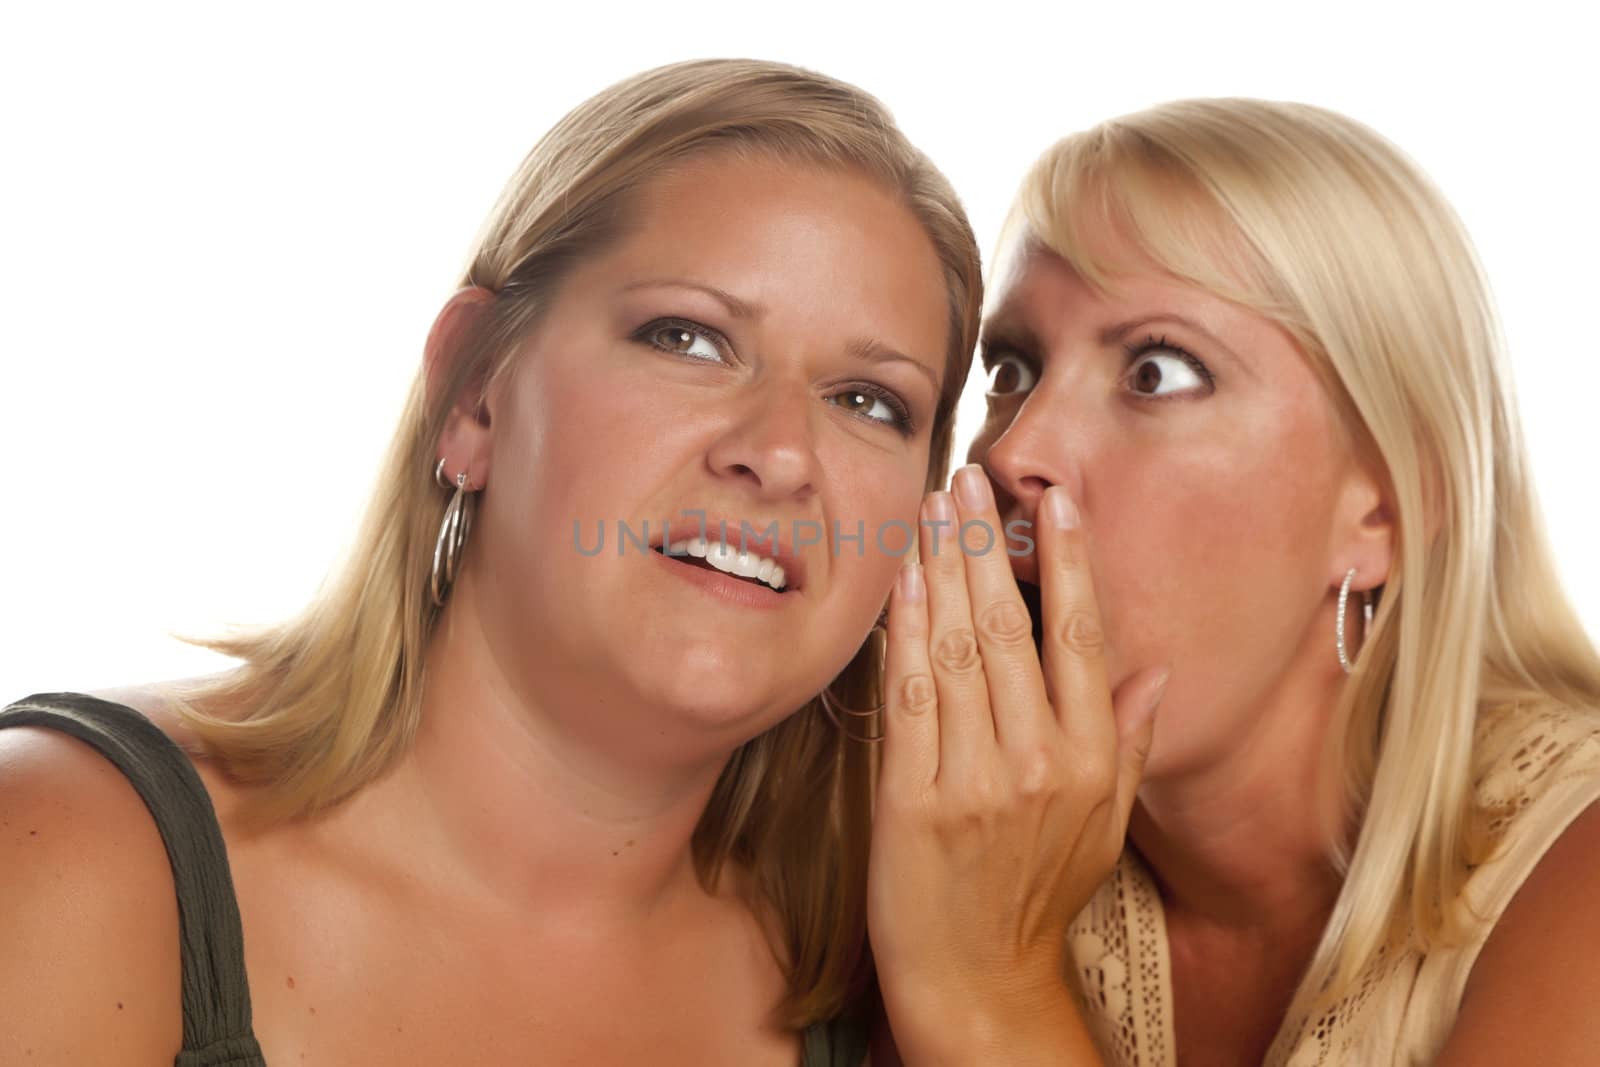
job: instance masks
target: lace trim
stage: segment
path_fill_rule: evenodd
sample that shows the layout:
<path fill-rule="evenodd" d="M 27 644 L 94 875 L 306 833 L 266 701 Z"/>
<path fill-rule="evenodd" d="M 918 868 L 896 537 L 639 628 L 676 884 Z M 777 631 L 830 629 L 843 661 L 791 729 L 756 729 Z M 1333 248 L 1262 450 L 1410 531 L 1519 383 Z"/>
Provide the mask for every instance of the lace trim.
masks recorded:
<path fill-rule="evenodd" d="M 1069 930 L 1069 947 L 1080 1006 L 1107 1062 L 1125 1067 L 1172 1067 L 1174 1060 L 1169 959 L 1159 893 L 1140 859 L 1130 849 Z M 1482 713 L 1474 734 L 1474 761 L 1481 770 L 1473 783 L 1483 863 L 1491 862 L 1514 838 L 1521 817 L 1556 786 L 1582 777 L 1600 785 L 1600 714 L 1553 707 L 1534 709 L 1514 707 Z M 1411 1011 L 1453 1015 L 1457 1005 L 1413 1004 L 1414 997 L 1437 999 L 1448 989 L 1416 990 L 1422 959 L 1416 952 L 1380 953 L 1367 965 L 1351 992 L 1316 1018 L 1279 1033 L 1264 1062 L 1270 1067 L 1321 1067 L 1336 1063 L 1363 1064 L 1387 1062 L 1401 1052 Z M 1485 926 L 1479 943 L 1468 948 L 1474 954 L 1490 930 Z"/>

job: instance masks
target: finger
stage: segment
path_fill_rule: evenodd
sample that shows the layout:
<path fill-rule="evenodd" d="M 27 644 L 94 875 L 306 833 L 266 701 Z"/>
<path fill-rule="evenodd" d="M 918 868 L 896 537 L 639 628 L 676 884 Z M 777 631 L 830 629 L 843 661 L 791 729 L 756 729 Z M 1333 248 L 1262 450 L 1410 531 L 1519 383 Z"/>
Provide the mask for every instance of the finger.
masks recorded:
<path fill-rule="evenodd" d="M 1140 672 L 1119 687 L 1114 698 L 1114 716 L 1117 728 L 1118 747 L 1115 813 L 1118 827 L 1126 827 L 1131 810 L 1141 784 L 1153 741 L 1156 713 L 1166 690 L 1171 671 L 1163 667 Z"/>
<path fill-rule="evenodd" d="M 1076 507 L 1063 486 L 1047 487 L 1040 505 L 1037 535 L 1044 634 L 1041 647 L 1045 679 L 1054 711 L 1067 737 L 1090 752 L 1114 753 L 1116 749 L 1115 725 L 1105 670 L 1103 627 L 1089 571 L 1085 538 Z"/>
<path fill-rule="evenodd" d="M 897 791 L 901 796 L 911 796 L 931 786 L 937 776 L 939 757 L 939 728 L 936 691 L 927 654 L 928 625 L 926 595 L 920 565 L 912 561 L 903 564 L 890 599 L 885 658 L 885 733 L 880 774 L 880 789 Z"/>
<path fill-rule="evenodd" d="M 986 752 L 993 750 L 995 735 L 967 592 L 964 561 L 955 540 L 956 512 L 950 493 L 939 491 L 925 497 L 920 533 L 920 548 L 926 585 L 930 632 L 928 649 L 939 705 L 940 762 L 941 774 L 969 769 L 982 762 Z"/>
<path fill-rule="evenodd" d="M 1035 748 L 1055 719 L 1047 698 L 1038 651 L 1033 642 L 1032 621 L 1011 568 L 1001 524 L 988 479 L 980 466 L 970 465 L 957 472 L 954 481 L 959 524 L 956 533 L 965 569 L 965 579 L 996 736 L 1003 748 L 1025 751 Z"/>

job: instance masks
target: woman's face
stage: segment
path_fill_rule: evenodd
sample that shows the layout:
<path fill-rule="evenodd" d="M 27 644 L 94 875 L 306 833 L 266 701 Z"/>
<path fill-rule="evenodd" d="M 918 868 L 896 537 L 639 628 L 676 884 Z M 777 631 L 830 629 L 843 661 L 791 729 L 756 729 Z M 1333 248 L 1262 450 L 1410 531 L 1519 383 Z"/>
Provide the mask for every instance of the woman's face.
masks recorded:
<path fill-rule="evenodd" d="M 575 269 L 488 399 L 489 454 L 479 514 L 467 552 L 468 577 L 496 655 L 548 699 L 583 700 L 588 717 L 599 701 L 614 706 L 621 729 L 637 729 L 626 708 L 645 708 L 660 735 L 672 733 L 662 714 L 734 740 L 759 732 L 815 694 L 854 654 L 884 602 L 900 560 L 876 547 L 874 532 L 888 520 L 914 521 L 927 471 L 931 425 L 945 371 L 949 306 L 942 268 L 929 236 L 891 193 L 857 174 L 718 155 L 680 167 L 645 188 L 624 239 Z M 723 519 L 734 551 L 745 523 L 749 550 L 784 566 L 785 588 L 722 573 L 695 557 L 669 558 L 659 551 L 665 520 L 676 543 L 700 534 L 700 512 L 715 543 Z M 891 526 L 889 548 L 907 543 Z"/>
<path fill-rule="evenodd" d="M 1375 488 L 1358 468 L 1319 380 L 1292 338 L 1266 318 L 1160 273 L 1125 245 L 1108 247 L 1113 262 L 1133 264 L 1102 293 L 1034 241 L 1010 244 L 997 266 L 981 351 L 990 386 L 987 421 L 969 453 L 996 481 L 1004 517 L 1032 519 L 1045 486 L 1063 484 L 1078 504 L 1090 539 L 1092 572 L 1105 622 L 1112 684 L 1146 667 L 1172 668 L 1147 775 L 1152 779 L 1214 765 L 1261 737 L 1262 709 L 1305 697 L 1308 677 L 1324 688 L 1339 677 L 1327 594 L 1355 561 L 1350 532 L 1379 507 Z M 1038 581 L 1032 555 L 1016 560 L 1019 578 Z"/>

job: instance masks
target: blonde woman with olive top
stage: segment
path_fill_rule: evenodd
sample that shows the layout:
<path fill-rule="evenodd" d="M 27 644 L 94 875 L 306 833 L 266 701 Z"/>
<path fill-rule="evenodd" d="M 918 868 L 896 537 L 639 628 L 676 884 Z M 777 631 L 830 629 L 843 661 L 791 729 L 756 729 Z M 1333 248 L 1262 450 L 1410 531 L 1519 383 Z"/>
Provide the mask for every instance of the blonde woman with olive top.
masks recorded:
<path fill-rule="evenodd" d="M 7 1063 L 185 1065 L 634 1063 L 853 1066 L 863 1057 L 865 824 L 841 814 L 867 783 L 867 750 L 836 729 L 816 696 L 827 688 L 849 705 L 879 676 L 871 633 L 899 565 L 894 554 L 833 552 L 791 531 L 914 521 L 922 493 L 945 480 L 953 411 L 974 343 L 980 283 L 974 239 L 950 187 L 870 96 L 838 81 L 772 63 L 705 60 L 642 73 L 579 105 L 534 148 L 491 217 L 457 292 L 440 313 L 353 558 L 297 620 L 216 646 L 244 660 L 235 672 L 189 684 L 27 699 L 0 716 L 0 1059 Z M 762 533 L 743 558 L 689 542 L 701 520 Z"/>

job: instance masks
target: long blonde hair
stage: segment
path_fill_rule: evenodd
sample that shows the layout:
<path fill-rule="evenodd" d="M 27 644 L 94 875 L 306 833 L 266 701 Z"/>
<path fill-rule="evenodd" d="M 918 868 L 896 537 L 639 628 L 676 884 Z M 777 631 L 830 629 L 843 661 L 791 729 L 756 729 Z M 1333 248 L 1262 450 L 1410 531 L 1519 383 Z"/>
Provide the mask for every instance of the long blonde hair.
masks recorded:
<path fill-rule="evenodd" d="M 1349 992 L 1363 970 L 1398 937 L 1422 950 L 1462 937 L 1462 915 L 1452 907 L 1472 864 L 1484 858 L 1472 804 L 1473 737 L 1478 718 L 1519 703 L 1600 709 L 1600 662 L 1559 583 L 1530 482 L 1504 352 L 1482 271 L 1461 222 L 1419 168 L 1380 135 L 1350 118 L 1306 105 L 1233 99 L 1172 102 L 1068 137 L 1048 150 L 1028 173 L 1008 227 L 1026 230 L 1095 284 L 1107 284 L 1117 267 L 1098 258 L 1094 238 L 1109 223 L 1171 275 L 1267 316 L 1292 334 L 1319 375 L 1359 453 L 1383 471 L 1395 510 L 1399 543 L 1375 621 L 1334 719 L 1329 771 L 1343 775 L 1350 815 L 1362 823 L 1352 851 L 1330 827 L 1330 857 L 1346 874 L 1341 895 L 1289 1015 L 1300 1020 Z"/>
<path fill-rule="evenodd" d="M 236 779 L 260 785 L 253 815 L 265 823 L 326 809 L 380 776 L 410 746 L 420 719 L 424 650 L 434 615 L 427 592 L 433 548 L 448 497 L 434 486 L 432 458 L 445 416 L 466 390 L 484 390 L 541 316 L 566 273 L 625 232 L 640 189 L 649 179 L 692 157 L 715 151 L 757 153 L 790 164 L 854 169 L 893 190 L 926 231 L 941 262 L 949 293 L 948 353 L 943 393 L 934 418 L 927 485 L 942 484 L 949 460 L 954 411 L 974 346 L 981 295 L 980 263 L 970 227 L 948 182 L 904 137 L 880 102 L 850 85 L 793 67 L 760 61 L 712 60 L 673 64 L 626 79 L 576 107 L 532 149 L 492 212 L 460 283 L 495 293 L 442 388 L 429 390 L 420 369 L 350 558 L 299 617 L 281 626 L 205 643 L 245 662 L 241 669 L 186 698 L 185 717 Z M 836 1014 L 865 981 L 864 923 L 865 823 L 842 813 L 862 810 L 868 760 L 821 716 L 814 702 L 732 755 L 697 829 L 692 844 L 698 874 L 710 886 L 730 859 L 746 866 L 777 931 L 774 948 L 788 970 L 788 993 L 778 1015 L 794 1027 Z M 839 683 L 859 699 L 878 668 L 869 649 Z M 214 717 L 199 709 L 211 698 L 243 712 Z"/>

